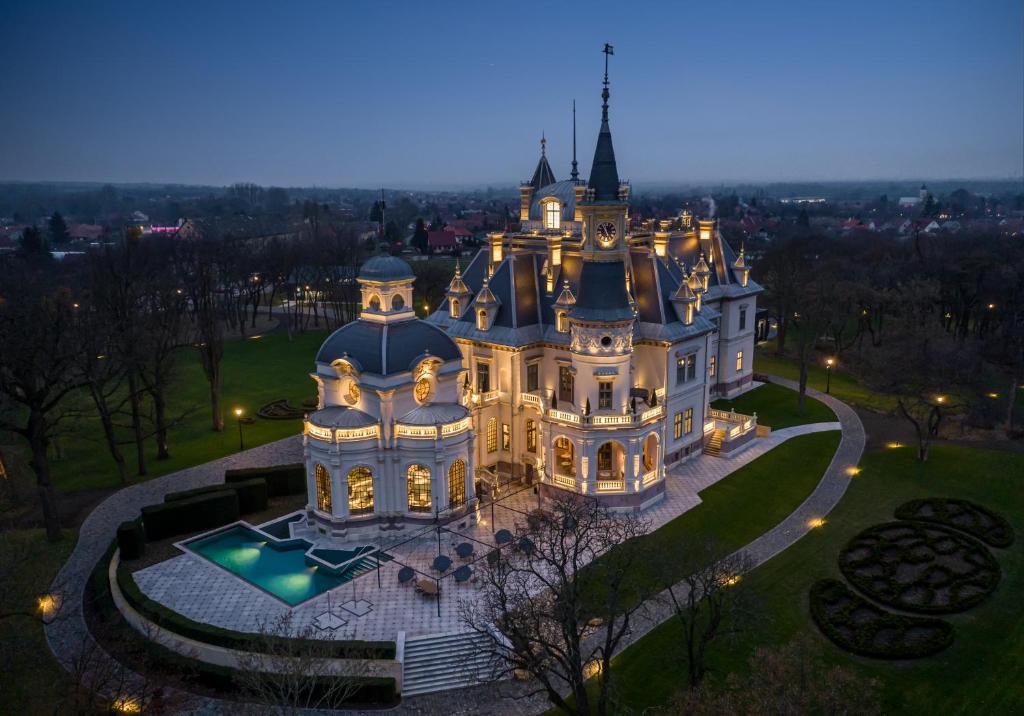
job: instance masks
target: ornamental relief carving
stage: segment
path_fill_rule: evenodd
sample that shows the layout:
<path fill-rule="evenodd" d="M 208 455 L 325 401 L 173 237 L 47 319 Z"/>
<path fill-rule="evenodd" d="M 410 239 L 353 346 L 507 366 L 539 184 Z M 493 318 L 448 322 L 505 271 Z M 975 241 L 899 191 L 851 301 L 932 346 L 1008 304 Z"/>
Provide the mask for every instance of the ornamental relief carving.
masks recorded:
<path fill-rule="evenodd" d="M 619 355 L 629 353 L 632 349 L 632 330 L 611 330 L 599 328 L 585 328 L 574 324 L 571 328 L 571 348 L 573 352 L 588 354 Z"/>

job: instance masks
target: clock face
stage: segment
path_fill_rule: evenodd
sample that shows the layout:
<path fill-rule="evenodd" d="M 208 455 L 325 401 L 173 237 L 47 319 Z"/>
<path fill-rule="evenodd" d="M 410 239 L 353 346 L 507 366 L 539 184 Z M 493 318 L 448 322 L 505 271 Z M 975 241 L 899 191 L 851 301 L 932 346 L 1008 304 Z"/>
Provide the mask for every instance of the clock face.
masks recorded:
<path fill-rule="evenodd" d="M 614 245 L 616 238 L 616 228 L 614 224 L 610 222 L 603 222 L 597 226 L 597 242 L 604 248 L 609 248 Z"/>
<path fill-rule="evenodd" d="M 422 378 L 414 385 L 414 396 L 416 400 L 422 403 L 429 399 L 432 389 L 430 381 L 426 378 Z"/>

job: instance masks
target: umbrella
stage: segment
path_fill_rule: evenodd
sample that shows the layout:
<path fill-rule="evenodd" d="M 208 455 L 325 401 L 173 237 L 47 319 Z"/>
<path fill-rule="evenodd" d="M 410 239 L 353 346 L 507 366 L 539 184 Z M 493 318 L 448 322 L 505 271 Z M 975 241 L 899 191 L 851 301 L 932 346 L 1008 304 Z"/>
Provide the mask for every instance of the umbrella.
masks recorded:
<path fill-rule="evenodd" d="M 398 581 L 403 584 L 407 583 L 412 580 L 415 575 L 415 572 L 413 568 L 408 566 L 405 566 L 400 569 L 398 573 Z"/>
<path fill-rule="evenodd" d="M 526 537 L 522 537 L 518 543 L 518 549 L 526 554 L 530 554 L 534 551 L 535 547 L 534 543 L 530 539 Z"/>
<path fill-rule="evenodd" d="M 433 562 L 433 568 L 439 572 L 444 572 L 451 566 L 452 560 L 448 557 L 444 555 L 438 555 Z"/>
<path fill-rule="evenodd" d="M 463 565 L 454 572 L 454 578 L 456 582 L 461 583 L 467 581 L 471 576 L 473 571 L 471 567 L 467 565 Z"/>
<path fill-rule="evenodd" d="M 504 544 L 508 543 L 512 541 L 512 535 L 510 531 L 506 529 L 502 529 L 497 532 L 495 536 L 495 540 L 496 544 Z"/>
<path fill-rule="evenodd" d="M 463 542 L 456 547 L 456 551 L 457 555 L 461 558 L 467 558 L 473 555 L 474 549 L 473 545 L 467 542 Z"/>

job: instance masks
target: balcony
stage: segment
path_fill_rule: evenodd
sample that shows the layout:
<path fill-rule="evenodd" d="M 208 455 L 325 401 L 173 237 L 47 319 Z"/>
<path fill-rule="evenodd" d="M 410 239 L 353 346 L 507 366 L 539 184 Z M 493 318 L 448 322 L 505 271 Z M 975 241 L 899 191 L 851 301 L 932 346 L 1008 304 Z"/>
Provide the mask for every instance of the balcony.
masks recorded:
<path fill-rule="evenodd" d="M 529 392 L 524 392 L 520 394 L 520 401 L 526 405 L 531 405 L 543 413 L 544 411 L 543 399 L 538 394 Z"/>
<path fill-rule="evenodd" d="M 576 486 L 576 478 L 573 476 L 565 475 L 557 473 L 552 473 L 552 482 L 556 485 L 560 487 L 572 490 L 575 490 Z"/>
<path fill-rule="evenodd" d="M 317 426 L 310 422 L 305 422 L 305 435 L 321 441 L 335 443 L 373 438 L 377 438 L 380 433 L 379 425 L 372 425 L 363 427 L 343 429 L 334 429 Z"/>

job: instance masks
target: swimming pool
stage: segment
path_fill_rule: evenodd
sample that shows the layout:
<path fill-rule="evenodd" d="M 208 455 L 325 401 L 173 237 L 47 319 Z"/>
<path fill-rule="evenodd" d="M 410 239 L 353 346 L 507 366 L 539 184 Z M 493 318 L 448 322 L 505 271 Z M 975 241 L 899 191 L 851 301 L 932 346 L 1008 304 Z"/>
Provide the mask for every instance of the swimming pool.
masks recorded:
<path fill-rule="evenodd" d="M 313 550 L 313 554 L 306 554 L 314 546 L 309 541 L 298 538 L 279 540 L 243 524 L 237 524 L 212 534 L 183 544 L 189 550 L 292 606 L 300 604 L 376 568 L 378 557 L 369 555 L 375 548 L 371 546 L 357 546 L 350 550 Z M 378 553 L 381 563 L 391 560 L 389 555 Z"/>

